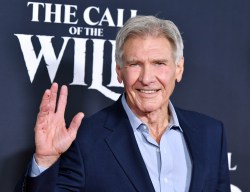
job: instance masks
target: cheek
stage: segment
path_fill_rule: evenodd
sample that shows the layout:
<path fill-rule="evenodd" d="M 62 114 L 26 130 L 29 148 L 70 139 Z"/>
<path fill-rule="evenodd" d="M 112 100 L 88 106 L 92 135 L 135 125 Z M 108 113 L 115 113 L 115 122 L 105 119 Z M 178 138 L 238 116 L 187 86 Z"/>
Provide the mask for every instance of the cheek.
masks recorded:
<path fill-rule="evenodd" d="M 128 86 L 130 88 L 137 82 L 138 78 L 138 74 L 136 73 L 127 73 L 123 75 L 124 86 L 125 84 L 127 88 Z"/>
<path fill-rule="evenodd" d="M 175 84 L 175 79 L 176 81 L 175 75 L 172 73 L 162 73 L 162 75 L 158 76 L 158 79 L 163 86 L 164 87 L 167 89 L 171 87 Z"/>
<path fill-rule="evenodd" d="M 154 73 L 158 75 L 156 75 L 160 81 L 165 82 L 169 81 L 170 78 L 171 80 L 172 75 L 169 70 L 165 69 L 156 69 L 158 70 Z"/>

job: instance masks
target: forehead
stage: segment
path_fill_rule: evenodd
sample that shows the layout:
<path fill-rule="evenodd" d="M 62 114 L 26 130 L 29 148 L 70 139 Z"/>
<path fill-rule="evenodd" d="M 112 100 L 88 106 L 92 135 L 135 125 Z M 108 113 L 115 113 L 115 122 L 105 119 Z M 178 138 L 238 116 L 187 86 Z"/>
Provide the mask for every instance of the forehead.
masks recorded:
<path fill-rule="evenodd" d="M 137 59 L 145 57 L 151 58 L 149 57 L 161 57 L 165 58 L 172 57 L 173 50 L 172 49 L 171 42 L 166 38 L 162 36 L 158 37 L 148 36 L 144 36 L 142 37 L 135 37 L 127 39 L 127 40 L 124 44 L 123 49 L 123 53 L 124 59 Z"/>

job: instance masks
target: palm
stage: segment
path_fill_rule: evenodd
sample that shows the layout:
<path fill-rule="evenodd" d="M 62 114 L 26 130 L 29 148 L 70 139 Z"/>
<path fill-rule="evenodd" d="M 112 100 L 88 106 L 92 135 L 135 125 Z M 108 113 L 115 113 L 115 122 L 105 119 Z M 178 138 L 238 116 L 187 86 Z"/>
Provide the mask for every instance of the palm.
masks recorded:
<path fill-rule="evenodd" d="M 57 93 L 58 89 L 58 85 L 55 83 L 51 86 L 50 90 L 46 90 L 43 96 L 42 101 L 40 106 L 40 110 L 37 117 L 37 121 L 35 127 L 35 132 L 36 154 L 36 159 L 40 158 L 55 161 L 61 154 L 67 150 L 75 138 L 76 134 L 81 122 L 83 115 L 82 113 L 78 113 L 73 119 L 68 129 L 66 127 L 64 116 L 67 100 L 67 86 L 62 86 L 59 97 L 58 103 L 56 108 Z"/>

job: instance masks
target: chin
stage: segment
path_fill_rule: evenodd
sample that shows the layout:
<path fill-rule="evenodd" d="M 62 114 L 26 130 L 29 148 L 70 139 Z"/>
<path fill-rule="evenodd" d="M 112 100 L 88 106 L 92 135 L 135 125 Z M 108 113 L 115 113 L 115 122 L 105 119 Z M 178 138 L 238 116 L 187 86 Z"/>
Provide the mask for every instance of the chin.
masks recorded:
<path fill-rule="evenodd" d="M 141 111 L 145 113 L 149 113 L 157 110 L 158 108 L 159 110 L 159 107 L 153 106 L 143 106 L 145 107 L 141 108 Z"/>

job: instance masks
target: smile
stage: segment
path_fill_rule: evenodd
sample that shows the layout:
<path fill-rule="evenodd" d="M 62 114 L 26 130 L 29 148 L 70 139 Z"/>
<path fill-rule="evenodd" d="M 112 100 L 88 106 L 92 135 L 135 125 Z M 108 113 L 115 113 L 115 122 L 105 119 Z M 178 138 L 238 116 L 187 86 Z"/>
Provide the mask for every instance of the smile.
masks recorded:
<path fill-rule="evenodd" d="M 140 89 L 139 91 L 143 93 L 151 94 L 154 93 L 155 93 L 159 90 L 148 90 Z"/>

